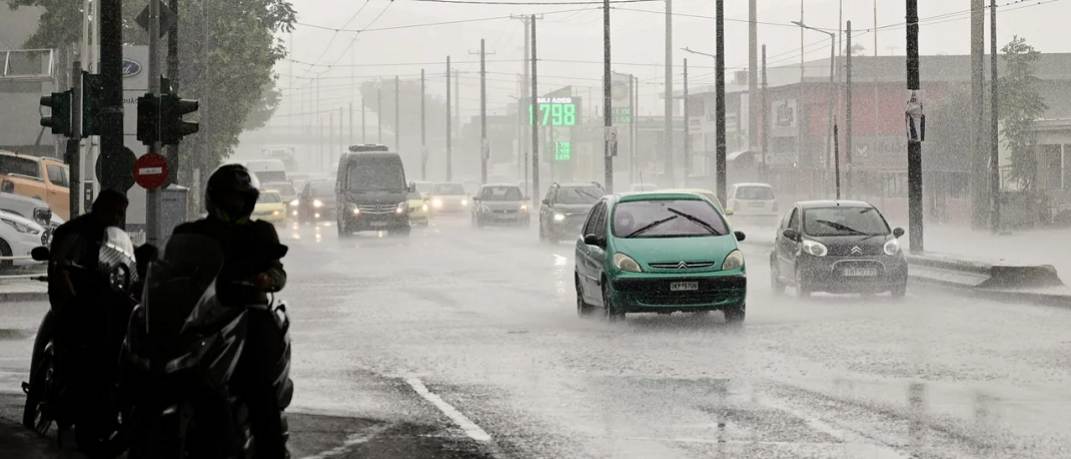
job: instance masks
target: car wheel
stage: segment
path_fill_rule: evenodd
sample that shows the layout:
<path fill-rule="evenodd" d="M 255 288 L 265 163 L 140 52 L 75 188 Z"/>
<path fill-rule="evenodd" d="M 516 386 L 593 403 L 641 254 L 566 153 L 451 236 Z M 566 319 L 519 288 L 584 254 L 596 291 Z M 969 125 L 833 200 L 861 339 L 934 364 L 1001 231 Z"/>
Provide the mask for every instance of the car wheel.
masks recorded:
<path fill-rule="evenodd" d="M 893 298 L 900 299 L 906 297 L 907 287 L 907 283 L 906 281 L 901 284 L 895 287 L 891 291 L 891 295 Z"/>
<path fill-rule="evenodd" d="M 338 235 L 340 238 L 344 238 L 348 237 L 352 235 L 351 231 L 347 227 L 345 220 L 342 220 L 337 222 L 336 226 Z"/>
<path fill-rule="evenodd" d="M 0 257 L 12 257 L 13 255 L 12 250 L 7 242 L 1 239 L 0 240 Z M 13 260 L 5 259 L 0 261 L 0 271 L 6 271 L 12 269 L 14 264 Z"/>
<path fill-rule="evenodd" d="M 795 271 L 795 281 L 796 287 L 797 297 L 801 299 L 808 299 L 811 295 L 811 290 L 804 280 L 801 268 L 797 267 Z"/>
<path fill-rule="evenodd" d="M 625 319 L 625 313 L 617 306 L 613 303 L 609 288 L 606 284 L 607 281 L 604 278 L 603 283 L 602 291 L 604 315 L 609 322 L 618 322 Z"/>
<path fill-rule="evenodd" d="M 575 287 L 577 299 L 577 313 L 579 317 L 590 317 L 594 311 L 594 307 L 584 301 L 581 284 L 580 284 L 578 275 L 574 274 L 575 282 Z"/>
<path fill-rule="evenodd" d="M 783 295 L 786 287 L 784 283 L 782 282 L 776 261 L 772 260 L 771 259 L 770 268 L 771 290 L 775 296 L 779 296 Z"/>
<path fill-rule="evenodd" d="M 739 305 L 730 307 L 724 310 L 723 312 L 726 322 L 732 324 L 738 324 L 744 322 L 746 314 L 746 303 L 742 303 Z"/>

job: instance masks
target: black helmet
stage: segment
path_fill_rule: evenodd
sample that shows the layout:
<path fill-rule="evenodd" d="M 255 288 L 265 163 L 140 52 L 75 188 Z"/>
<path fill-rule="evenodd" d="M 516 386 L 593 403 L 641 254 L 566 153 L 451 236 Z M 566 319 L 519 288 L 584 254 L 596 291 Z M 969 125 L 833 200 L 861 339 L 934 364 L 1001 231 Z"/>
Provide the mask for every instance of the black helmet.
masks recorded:
<path fill-rule="evenodd" d="M 227 222 L 240 223 L 247 221 L 253 211 L 259 195 L 259 184 L 257 178 L 244 166 L 236 164 L 230 164 L 219 167 L 208 180 L 206 195 L 206 207 L 210 216 Z M 242 197 L 244 202 L 240 209 L 228 209 L 221 205 L 220 199 L 223 194 L 230 192 L 236 193 Z"/>

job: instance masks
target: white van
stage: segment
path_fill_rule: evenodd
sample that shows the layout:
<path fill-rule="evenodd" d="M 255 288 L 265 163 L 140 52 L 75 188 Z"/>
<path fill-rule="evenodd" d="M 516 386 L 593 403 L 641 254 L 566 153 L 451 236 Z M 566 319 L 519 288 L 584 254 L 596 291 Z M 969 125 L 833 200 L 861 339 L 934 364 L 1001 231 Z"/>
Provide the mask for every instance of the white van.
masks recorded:
<path fill-rule="evenodd" d="M 255 160 L 237 161 L 236 163 L 244 166 L 256 175 L 261 183 L 270 183 L 289 182 L 283 161 L 275 159 L 265 159 L 263 160 Z"/>
<path fill-rule="evenodd" d="M 733 210 L 734 215 L 738 217 L 760 217 L 777 219 L 779 217 L 776 196 L 772 186 L 764 183 L 738 183 L 732 185 L 729 190 L 725 207 Z"/>

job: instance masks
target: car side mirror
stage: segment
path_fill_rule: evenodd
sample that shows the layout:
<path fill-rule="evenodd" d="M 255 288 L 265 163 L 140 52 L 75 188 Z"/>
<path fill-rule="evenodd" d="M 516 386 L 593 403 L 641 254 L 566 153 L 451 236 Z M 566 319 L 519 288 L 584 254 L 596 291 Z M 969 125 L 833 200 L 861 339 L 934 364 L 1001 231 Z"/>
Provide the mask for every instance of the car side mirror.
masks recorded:
<path fill-rule="evenodd" d="M 799 237 L 799 232 L 794 229 L 785 229 L 782 233 L 783 236 L 788 239 L 794 241 L 798 241 Z"/>
<path fill-rule="evenodd" d="M 740 231 L 734 231 L 734 235 L 735 235 L 737 241 L 743 241 L 746 239 L 746 235 L 744 232 Z"/>
<path fill-rule="evenodd" d="M 728 216 L 734 215 L 734 210 L 731 208 L 726 208 L 725 211 L 725 215 Z"/>
<path fill-rule="evenodd" d="M 597 246 L 601 246 L 601 243 L 598 237 L 594 234 L 588 234 L 584 236 L 584 243 L 587 245 Z"/>
<path fill-rule="evenodd" d="M 899 227 L 898 227 L 893 230 L 892 234 L 893 234 L 895 238 L 899 238 L 901 237 L 905 234 L 905 230 Z"/>
<path fill-rule="evenodd" d="M 416 191 L 416 187 L 415 182 L 410 182 L 408 186 L 407 191 L 411 193 Z"/>
<path fill-rule="evenodd" d="M 549 206 L 550 204 L 550 203 L 549 199 L 543 199 L 542 202 L 543 205 L 545 205 Z"/>
<path fill-rule="evenodd" d="M 36 261 L 48 261 L 50 257 L 50 252 L 49 248 L 42 246 L 32 248 L 31 253 L 31 258 Z"/>
<path fill-rule="evenodd" d="M 35 221 L 43 226 L 47 226 L 50 224 L 52 217 L 52 212 L 50 208 L 44 207 L 39 207 L 34 209 L 33 213 L 33 217 Z"/>

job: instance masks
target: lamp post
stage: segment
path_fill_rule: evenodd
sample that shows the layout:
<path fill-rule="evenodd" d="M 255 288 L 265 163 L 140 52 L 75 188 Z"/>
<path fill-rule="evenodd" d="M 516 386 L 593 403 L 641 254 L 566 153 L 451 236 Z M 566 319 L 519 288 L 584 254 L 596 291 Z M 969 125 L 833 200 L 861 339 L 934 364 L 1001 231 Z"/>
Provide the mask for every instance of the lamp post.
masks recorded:
<path fill-rule="evenodd" d="M 826 168 L 829 169 L 830 164 L 829 157 L 833 144 L 832 135 L 833 137 L 833 100 L 836 93 L 835 84 L 835 67 L 836 45 L 837 33 L 811 27 L 806 25 L 800 21 L 792 21 L 792 23 L 802 28 L 820 32 L 829 36 L 831 40 L 830 67 L 828 105 L 828 124 L 827 147 L 827 155 Z M 834 158 L 839 168 L 839 156 Z M 840 192 L 838 188 L 837 192 L 838 196 Z M 803 82 L 801 77 L 801 87 Z"/>

